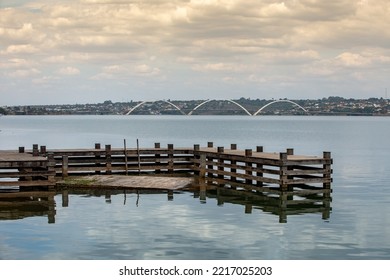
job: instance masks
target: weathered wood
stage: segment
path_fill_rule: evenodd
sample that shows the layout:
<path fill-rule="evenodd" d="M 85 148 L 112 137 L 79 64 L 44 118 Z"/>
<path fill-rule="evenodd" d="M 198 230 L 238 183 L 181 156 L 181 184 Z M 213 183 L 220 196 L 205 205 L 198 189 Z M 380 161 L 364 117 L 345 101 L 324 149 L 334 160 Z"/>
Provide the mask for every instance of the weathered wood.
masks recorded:
<path fill-rule="evenodd" d="M 105 145 L 105 151 L 106 167 L 106 174 L 110 175 L 111 174 L 112 166 L 112 156 L 111 145 Z"/>
<path fill-rule="evenodd" d="M 288 149 L 283 153 L 265 153 L 262 146 L 257 146 L 255 152 L 250 149 L 237 150 L 237 144 L 231 144 L 229 150 L 222 147 L 214 147 L 213 142 L 208 142 L 206 148 L 195 145 L 191 148 L 177 148 L 170 144 L 165 148 L 161 148 L 160 143 L 155 143 L 154 148 L 128 148 L 124 139 L 124 148 L 111 148 L 111 144 L 102 149 L 100 144 L 95 144 L 95 149 L 60 149 L 46 150 L 45 146 L 41 146 L 40 154 L 48 157 L 32 156 L 38 145 L 34 144 L 33 153 L 19 149 L 19 151 L 0 151 L 0 168 L 9 172 L 0 172 L 0 178 L 18 178 L 22 181 L 34 181 L 45 178 L 49 181 L 53 181 L 54 174 L 65 176 L 69 175 L 96 174 L 125 174 L 137 172 L 171 173 L 182 172 L 193 173 L 202 177 L 207 177 L 213 179 L 227 180 L 231 182 L 242 181 L 251 186 L 270 188 L 267 184 L 275 186 L 285 192 L 290 192 L 293 188 L 298 189 L 300 184 L 322 184 L 322 187 L 318 187 L 314 190 L 330 189 L 332 169 L 331 170 L 332 160 L 329 152 L 324 152 L 323 157 L 295 155 L 293 149 Z M 51 154 L 52 161 L 48 159 Z M 19 171 L 10 171 L 14 169 Z"/>
<path fill-rule="evenodd" d="M 69 165 L 68 167 L 69 161 L 69 159 L 67 155 L 63 155 L 62 160 L 62 176 L 63 178 L 68 177 L 68 173 Z"/>

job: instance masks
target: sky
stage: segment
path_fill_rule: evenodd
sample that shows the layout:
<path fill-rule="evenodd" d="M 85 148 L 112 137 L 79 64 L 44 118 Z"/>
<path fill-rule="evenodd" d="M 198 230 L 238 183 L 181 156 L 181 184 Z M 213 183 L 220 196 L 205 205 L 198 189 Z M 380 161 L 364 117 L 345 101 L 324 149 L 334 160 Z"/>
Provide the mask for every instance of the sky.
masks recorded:
<path fill-rule="evenodd" d="M 256 99 L 317 99 L 332 96 L 351 98 L 387 97 L 387 89 L 390 85 L 390 1 L 386 0 L 189 0 L 137 0 L 0 0 L 0 106 L 47 104 L 72 104 L 95 103 L 111 100 L 115 102 L 165 100 L 224 99 L 237 99 L 241 97 Z"/>

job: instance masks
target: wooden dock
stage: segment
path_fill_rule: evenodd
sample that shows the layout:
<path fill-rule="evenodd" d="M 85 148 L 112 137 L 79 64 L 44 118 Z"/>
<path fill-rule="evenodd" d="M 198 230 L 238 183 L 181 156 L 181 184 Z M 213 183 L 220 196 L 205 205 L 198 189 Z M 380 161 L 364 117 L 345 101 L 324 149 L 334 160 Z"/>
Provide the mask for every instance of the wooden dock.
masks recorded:
<path fill-rule="evenodd" d="M 263 147 L 259 146 L 254 150 L 238 150 L 236 144 L 231 144 L 228 150 L 223 147 L 213 147 L 213 142 L 208 142 L 206 148 L 196 144 L 192 147 L 178 148 L 171 144 L 163 147 L 157 142 L 153 148 L 127 148 L 125 144 L 123 148 L 113 148 L 109 145 L 102 146 L 97 143 L 93 149 L 48 149 L 44 146 L 33 145 L 33 150 L 26 150 L 21 146 L 18 151 L 0 151 L 0 186 L 13 186 L 26 187 L 39 186 L 54 187 L 56 177 L 96 175 L 128 175 L 193 176 L 206 179 L 208 183 L 233 185 L 261 192 L 277 193 L 282 192 L 320 193 L 329 194 L 331 190 L 332 161 L 330 152 L 325 152 L 320 156 L 295 155 L 292 148 L 282 152 L 264 152 Z"/>
<path fill-rule="evenodd" d="M 0 187 L 11 187 L 15 186 L 22 187 L 51 187 L 55 185 L 55 164 L 54 159 L 50 156 L 44 155 L 40 155 L 34 151 L 34 153 L 25 153 L 24 148 L 20 148 L 19 151 L 0 151 Z"/>

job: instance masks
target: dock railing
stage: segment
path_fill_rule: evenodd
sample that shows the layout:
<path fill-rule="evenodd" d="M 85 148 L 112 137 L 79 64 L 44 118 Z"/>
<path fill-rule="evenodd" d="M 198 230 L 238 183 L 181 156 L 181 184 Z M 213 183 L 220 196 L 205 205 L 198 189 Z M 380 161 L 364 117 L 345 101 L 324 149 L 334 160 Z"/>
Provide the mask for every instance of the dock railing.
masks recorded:
<path fill-rule="evenodd" d="M 330 193 L 332 178 L 332 160 L 330 152 L 323 152 L 323 156 L 311 156 L 295 155 L 292 148 L 280 153 L 270 152 L 264 152 L 263 146 L 257 146 L 255 151 L 250 149 L 238 150 L 236 144 L 231 144 L 230 148 L 220 147 L 214 147 L 213 142 L 208 142 L 206 148 L 196 144 L 190 148 L 178 148 L 171 144 L 161 148 L 160 143 L 155 143 L 154 148 L 121 148 L 112 148 L 110 144 L 102 147 L 100 143 L 96 143 L 94 148 L 88 149 L 48 149 L 44 146 L 33 145 L 32 151 L 25 151 L 23 147 L 19 147 L 19 160 L 14 158 L 14 162 L 8 161 L 4 151 L 0 152 L 0 169 L 15 167 L 17 171 L 0 173 L 0 178 L 12 177 L 20 180 L 11 184 L 21 186 L 42 183 L 46 185 L 54 185 L 54 175 L 62 177 L 93 174 L 102 174 L 106 175 L 115 174 L 127 175 L 146 174 L 173 175 L 193 175 L 203 178 L 212 183 L 232 183 L 236 186 L 240 184 L 261 191 L 280 191 L 285 192 L 298 191 L 307 193 L 316 192 Z M 38 178 L 43 178 L 42 182 L 28 178 Z M 6 184 L 5 182 L 0 182 L 0 186 Z M 27 177 L 29 184 L 24 183 Z"/>

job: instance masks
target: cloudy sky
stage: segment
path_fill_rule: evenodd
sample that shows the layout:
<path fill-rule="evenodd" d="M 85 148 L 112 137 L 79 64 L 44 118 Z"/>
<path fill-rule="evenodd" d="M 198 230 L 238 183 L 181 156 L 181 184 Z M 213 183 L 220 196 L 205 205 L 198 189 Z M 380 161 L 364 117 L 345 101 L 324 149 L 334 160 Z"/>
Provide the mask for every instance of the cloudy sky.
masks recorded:
<path fill-rule="evenodd" d="M 0 106 L 9 105 L 77 103 L 93 103 L 108 100 L 117 101 L 171 99 L 188 100 L 192 99 L 261 98 L 315 99 L 334 95 L 355 98 L 386 97 L 386 88 L 390 86 L 390 0 L 196 0 L 61 0 L 0 0 Z"/>

